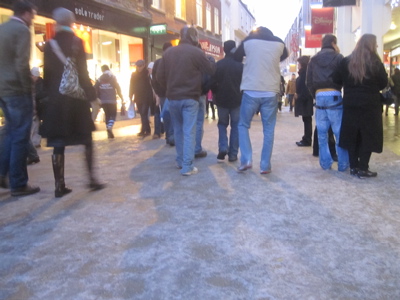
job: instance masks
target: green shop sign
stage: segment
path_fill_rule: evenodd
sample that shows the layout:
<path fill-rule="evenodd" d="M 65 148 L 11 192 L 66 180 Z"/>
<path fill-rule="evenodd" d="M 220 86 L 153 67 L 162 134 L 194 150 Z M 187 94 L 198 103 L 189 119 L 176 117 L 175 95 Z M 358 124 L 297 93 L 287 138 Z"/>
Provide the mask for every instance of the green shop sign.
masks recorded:
<path fill-rule="evenodd" d="M 150 26 L 150 35 L 162 35 L 167 33 L 167 25 L 165 24 L 155 24 Z"/>

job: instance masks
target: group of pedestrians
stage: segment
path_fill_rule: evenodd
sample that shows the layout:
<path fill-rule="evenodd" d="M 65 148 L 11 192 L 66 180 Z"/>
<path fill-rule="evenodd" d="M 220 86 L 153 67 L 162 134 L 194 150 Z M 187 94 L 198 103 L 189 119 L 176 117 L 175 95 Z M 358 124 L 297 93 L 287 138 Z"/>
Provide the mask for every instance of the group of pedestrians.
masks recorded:
<path fill-rule="evenodd" d="M 152 102 L 156 104 L 155 116 L 156 134 L 160 137 L 160 120 L 163 119 L 167 143 L 176 146 L 176 165 L 182 175 L 187 176 L 198 173 L 198 169 L 194 165 L 194 158 L 207 156 L 207 152 L 201 146 L 207 94 L 212 91 L 218 108 L 218 151 L 217 160 L 222 163 L 228 155 L 228 162 L 237 161 L 239 148 L 241 153 L 238 173 L 253 168 L 252 147 L 249 132 L 254 114 L 260 112 L 263 129 L 263 143 L 260 162 L 260 174 L 269 174 L 272 169 L 271 161 L 277 112 L 282 90 L 282 80 L 279 64 L 289 56 L 283 41 L 274 35 L 268 28 L 259 27 L 251 32 L 236 49 L 235 41 L 225 41 L 224 46 L 225 58 L 216 63 L 212 57 L 207 57 L 199 46 L 198 33 L 195 28 L 185 26 L 181 31 L 181 38 L 178 46 L 164 45 L 163 57 L 147 67 L 143 59 L 136 62 L 137 71 L 132 74 L 128 100 L 135 101 L 141 116 L 142 127 L 139 135 L 144 137 L 150 134 L 149 110 Z M 346 171 L 350 163 L 350 173 L 361 178 L 374 177 L 378 174 L 369 170 L 369 161 L 372 152 L 381 152 L 383 147 L 382 108 L 379 92 L 388 84 L 388 77 L 376 50 L 377 44 L 375 35 L 365 34 L 359 40 L 352 54 L 345 58 L 339 53 L 336 36 L 326 35 L 320 52 L 311 59 L 303 56 L 299 58 L 299 76 L 296 81 L 294 99 L 295 115 L 303 115 L 304 135 L 299 144 L 311 146 L 313 103 L 315 98 L 320 164 L 323 169 L 330 169 L 333 162 L 328 146 L 328 132 L 330 127 L 335 135 L 339 171 Z M 107 137 L 114 138 L 112 130 L 116 113 L 116 93 L 123 99 L 119 85 L 107 65 L 102 66 L 103 73 L 93 87 L 88 75 L 87 66 L 82 40 L 75 36 L 71 27 L 75 20 L 74 13 L 64 8 L 58 8 L 53 11 L 53 17 L 56 22 L 54 38 L 44 48 L 44 71 L 43 88 L 47 93 L 45 106 L 40 108 L 41 127 L 40 134 L 47 139 L 47 146 L 53 147 L 52 163 L 55 182 L 55 196 L 60 197 L 73 191 L 66 186 L 64 177 L 65 147 L 71 145 L 85 145 L 84 158 L 88 174 L 88 189 L 99 190 L 106 186 L 96 178 L 94 168 L 94 148 L 91 134 L 95 128 L 91 115 L 91 102 L 100 97 L 106 112 Z M 0 148 L 0 188 L 10 188 L 12 196 L 22 196 L 39 192 L 40 188 L 28 184 L 27 160 L 33 113 L 32 80 L 29 65 L 31 36 L 29 29 L 37 9 L 29 1 L 15 1 L 14 6 L 14 16 L 0 27 L 0 105 L 6 118 L 5 135 Z M 59 89 L 64 70 L 66 56 L 73 61 L 79 77 L 79 86 L 83 89 L 85 100 L 61 93 Z M 287 94 L 291 96 L 293 78 L 288 87 Z M 229 140 L 226 132 L 229 124 L 231 128 Z"/>
<path fill-rule="evenodd" d="M 339 171 L 346 171 L 350 165 L 350 174 L 361 178 L 376 177 L 378 172 L 369 171 L 369 162 L 372 152 L 382 153 L 383 144 L 382 105 L 380 91 L 388 84 L 388 77 L 383 64 L 378 55 L 376 36 L 369 34 L 364 34 L 359 40 L 352 54 L 344 58 L 340 53 L 337 43 L 337 39 L 334 35 L 328 34 L 322 39 L 322 50 L 310 59 L 304 55 L 298 59 L 300 69 L 296 87 L 296 105 L 301 104 L 303 108 L 311 106 L 312 113 L 312 99 L 315 98 L 316 117 L 316 126 L 319 149 L 319 161 L 322 169 L 330 169 L 334 161 L 329 146 L 329 131 L 332 130 L 336 140 L 336 148 Z M 308 113 L 303 114 L 304 129 L 305 133 L 299 146 L 311 146 L 311 119 Z"/>

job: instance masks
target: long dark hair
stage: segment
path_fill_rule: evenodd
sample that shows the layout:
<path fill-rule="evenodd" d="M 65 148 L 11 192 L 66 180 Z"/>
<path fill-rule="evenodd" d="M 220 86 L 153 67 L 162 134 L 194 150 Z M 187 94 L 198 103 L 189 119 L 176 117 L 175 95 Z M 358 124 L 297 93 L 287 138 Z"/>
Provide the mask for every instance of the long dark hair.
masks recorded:
<path fill-rule="evenodd" d="M 371 71 L 377 58 L 380 62 L 381 61 L 377 52 L 377 40 L 375 35 L 371 34 L 364 34 L 357 43 L 355 48 L 350 56 L 349 65 L 348 67 L 350 76 L 355 80 L 355 83 L 361 83 L 365 77 L 367 79 L 367 70 Z"/>

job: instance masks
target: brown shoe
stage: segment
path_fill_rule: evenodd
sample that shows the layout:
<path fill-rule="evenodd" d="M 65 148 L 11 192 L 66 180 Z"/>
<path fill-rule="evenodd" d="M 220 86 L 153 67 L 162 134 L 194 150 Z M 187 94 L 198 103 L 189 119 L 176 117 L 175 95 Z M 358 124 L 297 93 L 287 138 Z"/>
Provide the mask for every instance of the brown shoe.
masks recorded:
<path fill-rule="evenodd" d="M 35 186 L 26 185 L 26 186 L 12 190 L 11 192 L 11 196 L 17 197 L 21 196 L 25 196 L 30 195 L 36 193 L 40 191 L 40 188 Z"/>

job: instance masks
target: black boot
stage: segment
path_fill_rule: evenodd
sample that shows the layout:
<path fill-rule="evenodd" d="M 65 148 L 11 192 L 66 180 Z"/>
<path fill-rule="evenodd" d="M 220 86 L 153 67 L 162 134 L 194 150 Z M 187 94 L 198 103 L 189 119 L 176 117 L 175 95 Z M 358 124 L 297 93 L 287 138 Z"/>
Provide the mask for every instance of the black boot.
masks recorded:
<path fill-rule="evenodd" d="M 64 171 L 64 155 L 62 154 L 53 154 L 52 156 L 52 160 L 53 170 L 55 181 L 55 197 L 59 198 L 66 194 L 70 193 L 73 190 L 65 186 Z"/>
<path fill-rule="evenodd" d="M 108 128 L 107 131 L 107 132 L 108 139 L 114 139 L 114 135 L 112 131 L 112 128 Z"/>
<path fill-rule="evenodd" d="M 90 181 L 88 187 L 93 191 L 100 190 L 104 188 L 105 188 L 105 184 L 98 182 L 94 175 L 93 164 L 93 149 L 92 145 L 87 145 L 85 148 L 85 157 Z"/>

